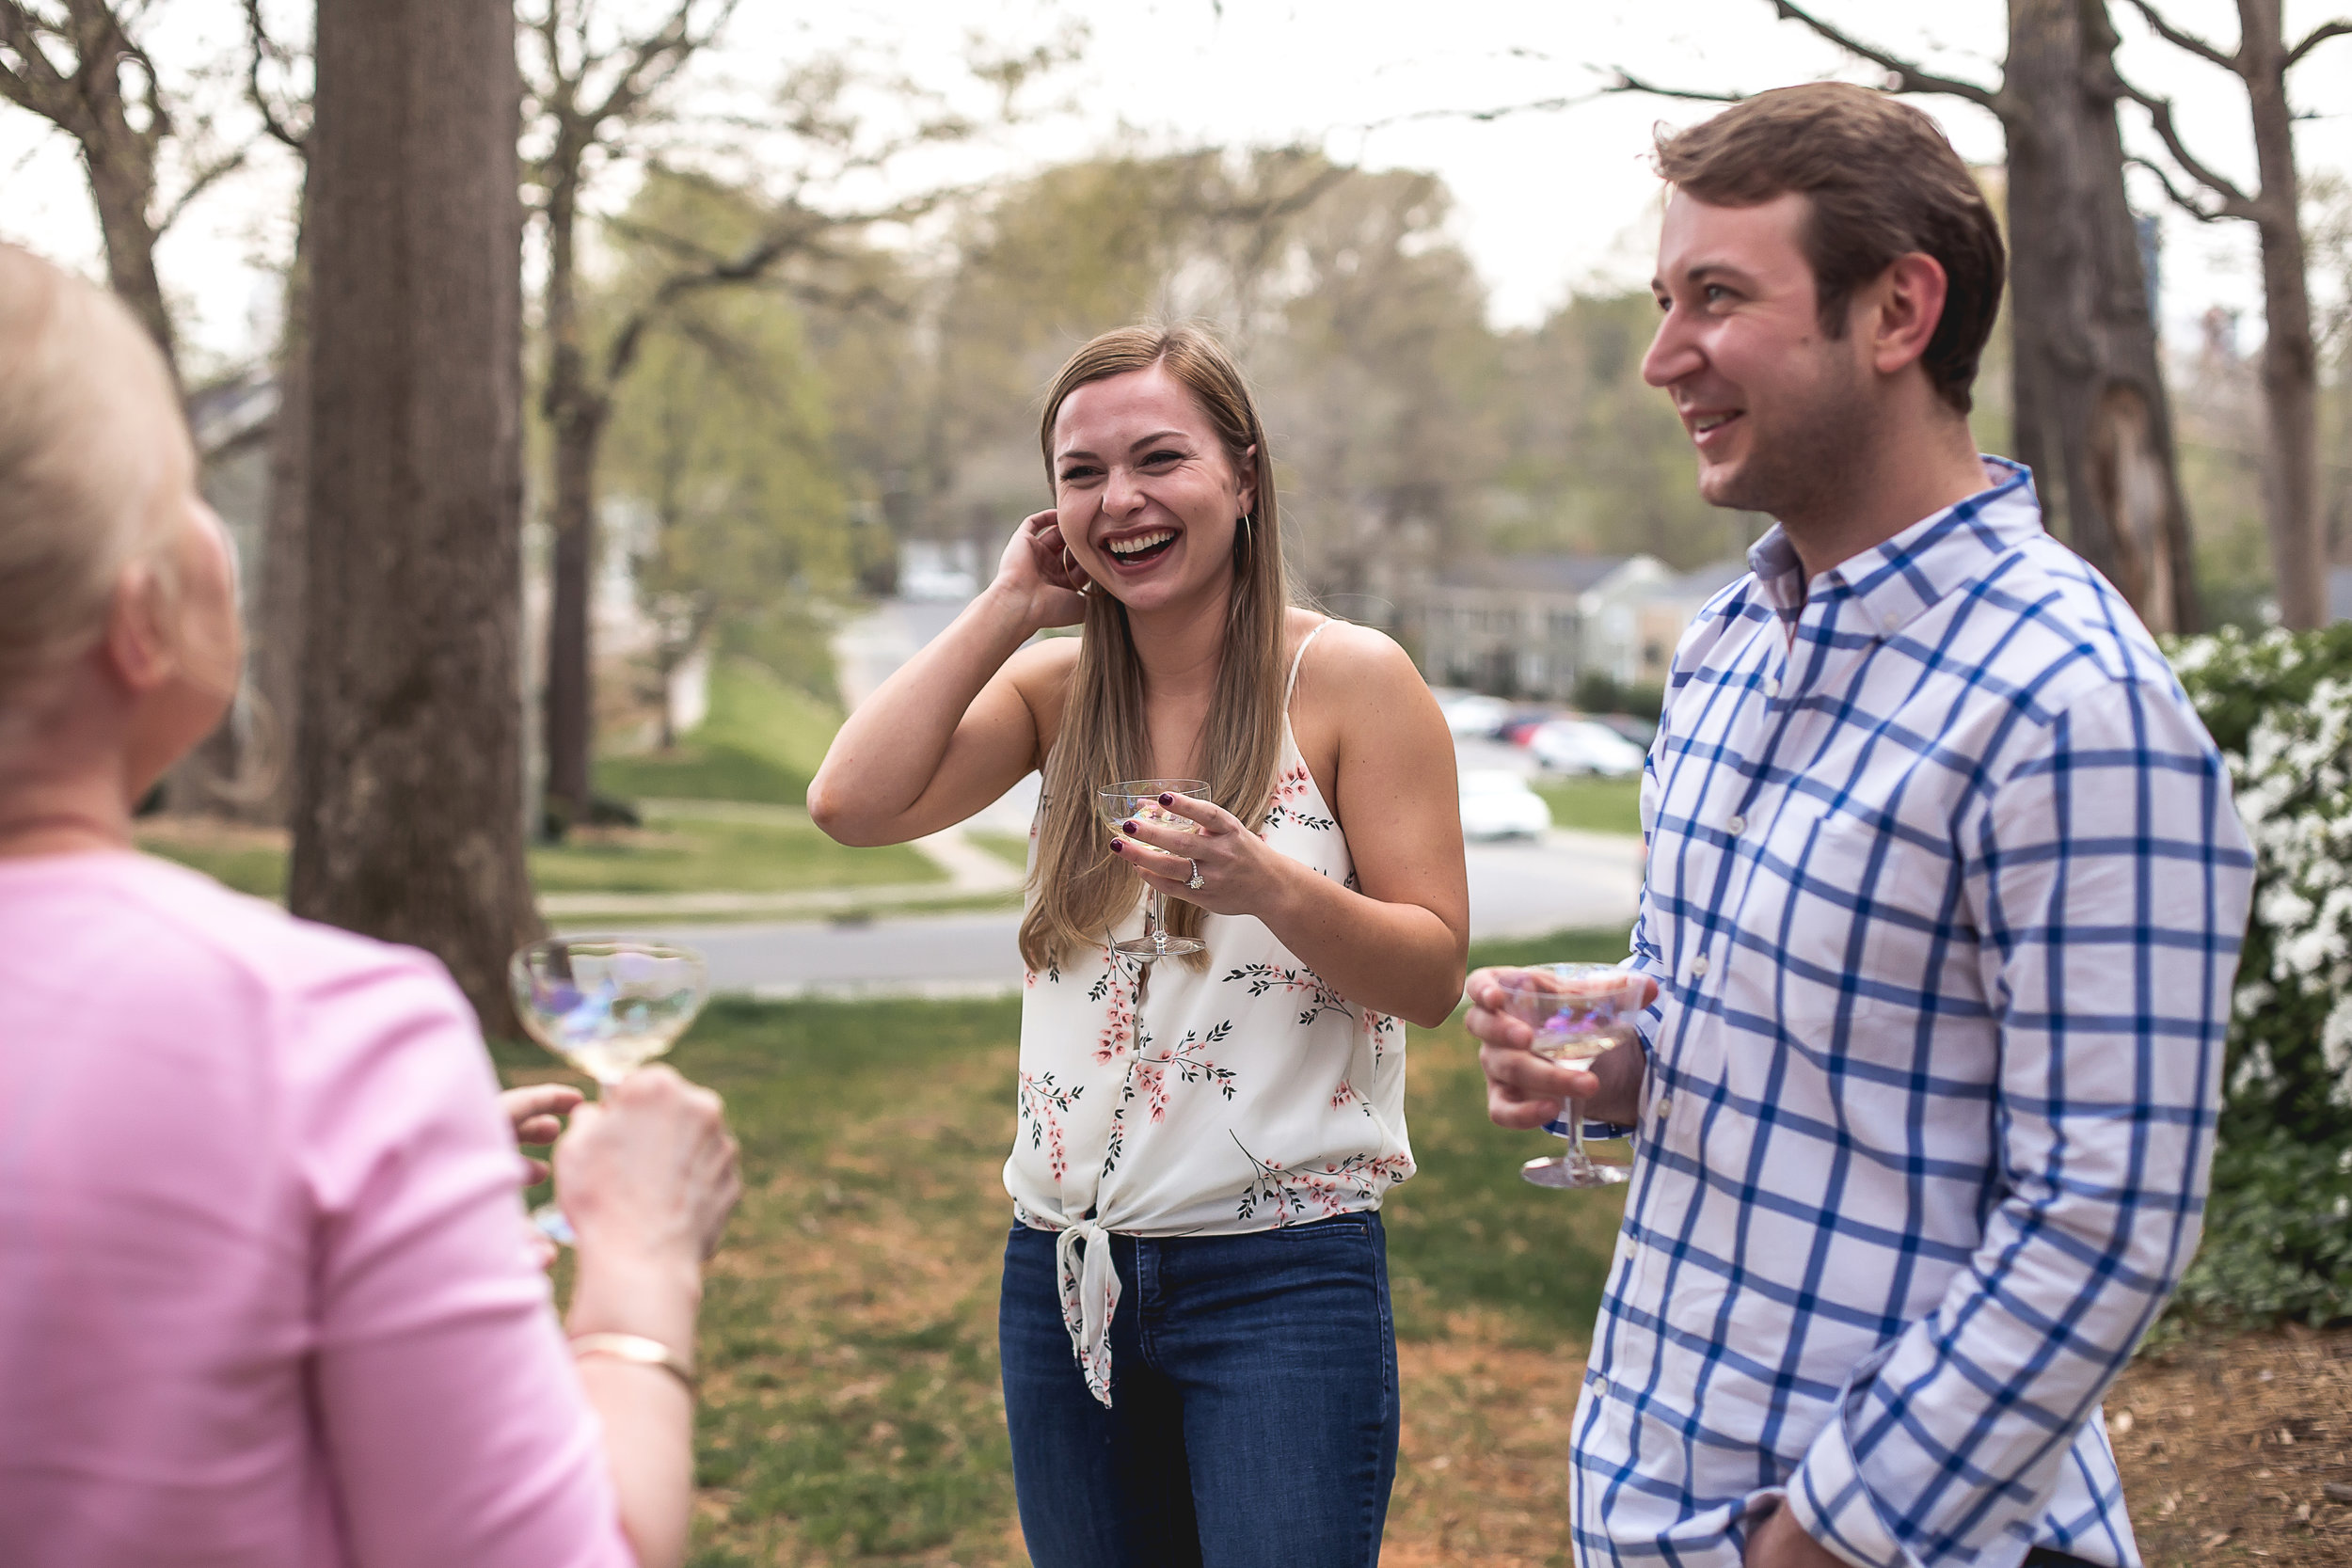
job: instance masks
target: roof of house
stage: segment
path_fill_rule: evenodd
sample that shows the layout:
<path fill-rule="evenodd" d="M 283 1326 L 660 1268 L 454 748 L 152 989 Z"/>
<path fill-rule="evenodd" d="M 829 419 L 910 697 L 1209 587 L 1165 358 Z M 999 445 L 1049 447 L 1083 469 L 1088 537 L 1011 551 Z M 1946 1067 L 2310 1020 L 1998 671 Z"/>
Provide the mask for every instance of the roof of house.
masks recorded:
<path fill-rule="evenodd" d="M 186 398 L 185 412 L 199 456 L 210 457 L 267 428 L 278 408 L 280 393 L 275 379 L 263 369 L 252 369 L 195 391 Z"/>
<path fill-rule="evenodd" d="M 1751 570 L 1744 557 L 1724 559 L 1670 578 L 1652 591 L 1652 597 L 1701 604 Z"/>
<path fill-rule="evenodd" d="M 1438 583 L 1449 587 L 1518 589 L 1521 591 L 1579 594 L 1591 590 L 1635 558 L 1621 556 L 1522 555 L 1461 559 L 1440 569 Z"/>

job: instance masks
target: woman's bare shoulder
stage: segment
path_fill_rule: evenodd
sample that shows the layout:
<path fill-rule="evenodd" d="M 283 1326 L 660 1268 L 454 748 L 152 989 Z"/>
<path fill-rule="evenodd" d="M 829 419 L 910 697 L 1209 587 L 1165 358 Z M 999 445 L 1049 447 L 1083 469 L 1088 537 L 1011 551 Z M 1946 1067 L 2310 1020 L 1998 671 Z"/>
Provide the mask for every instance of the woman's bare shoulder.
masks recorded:
<path fill-rule="evenodd" d="M 1040 755 L 1050 750 L 1081 653 L 1082 640 L 1078 635 L 1042 638 L 1016 651 L 1004 666 L 1004 673 L 1032 715 L 1038 732 Z"/>
<path fill-rule="evenodd" d="M 1299 669 L 1301 686 L 1318 675 L 1337 691 L 1355 687 L 1365 696 L 1387 697 L 1426 689 L 1425 683 L 1407 653 L 1388 635 L 1373 627 L 1320 617 L 1310 610 L 1291 610 L 1290 645 L 1293 656 L 1318 626 L 1328 626 L 1314 641 Z"/>

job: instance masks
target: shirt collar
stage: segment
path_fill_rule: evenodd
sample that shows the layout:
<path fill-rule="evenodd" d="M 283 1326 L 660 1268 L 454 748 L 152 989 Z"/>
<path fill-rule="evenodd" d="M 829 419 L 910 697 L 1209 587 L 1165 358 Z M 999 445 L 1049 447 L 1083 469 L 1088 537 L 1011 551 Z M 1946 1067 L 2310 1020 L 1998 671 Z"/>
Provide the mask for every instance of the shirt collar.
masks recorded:
<path fill-rule="evenodd" d="M 1761 596 L 1785 624 L 1796 621 L 1808 606 L 1843 599 L 1845 611 L 1884 634 L 1892 634 L 1947 593 L 1979 575 L 1987 562 L 2043 529 L 2029 470 L 2007 459 L 1983 454 L 1988 487 L 1909 527 L 1885 541 L 1804 580 L 1795 547 L 1777 523 L 1751 548 L 1748 559 Z"/>

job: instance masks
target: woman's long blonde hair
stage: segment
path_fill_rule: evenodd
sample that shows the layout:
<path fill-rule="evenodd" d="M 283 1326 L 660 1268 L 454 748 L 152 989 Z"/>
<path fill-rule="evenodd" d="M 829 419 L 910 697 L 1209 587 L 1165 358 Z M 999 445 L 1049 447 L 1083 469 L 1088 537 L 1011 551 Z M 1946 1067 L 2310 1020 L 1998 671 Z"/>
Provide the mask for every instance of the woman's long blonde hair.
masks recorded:
<path fill-rule="evenodd" d="M 1285 614 L 1291 603 L 1266 436 L 1243 374 L 1220 344 L 1199 328 L 1137 326 L 1104 333 L 1081 347 L 1060 370 L 1046 397 L 1039 433 L 1050 483 L 1053 478 L 1053 434 L 1059 408 L 1073 389 L 1092 382 L 1160 366 L 1187 388 L 1207 416 L 1237 476 L 1254 480 L 1254 509 L 1238 526 L 1224 647 L 1202 737 L 1202 771 L 1215 802 L 1255 830 L 1270 802 L 1281 745 Z M 1080 657 L 1065 701 L 1056 743 L 1043 764 L 1044 795 L 1032 878 L 1035 895 L 1021 925 L 1021 951 L 1030 970 L 1041 973 L 1063 954 L 1096 944 L 1137 904 L 1141 879 L 1109 849 L 1110 834 L 1095 812 L 1095 792 L 1105 784 L 1152 773 L 1144 676 L 1123 604 L 1100 588 L 1087 595 Z M 1167 925 L 1173 933 L 1198 935 L 1202 912 L 1196 905 L 1171 898 Z M 1185 960 L 1199 968 L 1209 960 L 1200 954 Z"/>

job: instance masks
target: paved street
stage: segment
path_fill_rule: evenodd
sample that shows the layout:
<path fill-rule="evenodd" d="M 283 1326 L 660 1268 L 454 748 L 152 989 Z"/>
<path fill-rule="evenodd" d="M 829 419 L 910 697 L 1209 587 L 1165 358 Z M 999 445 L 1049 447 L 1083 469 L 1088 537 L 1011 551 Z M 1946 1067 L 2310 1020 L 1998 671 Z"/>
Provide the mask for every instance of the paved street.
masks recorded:
<path fill-rule="evenodd" d="M 630 934 L 657 935 L 696 947 L 709 958 L 714 990 L 765 997 L 990 994 L 1017 988 L 1022 971 L 1016 949 L 1017 914 L 1004 912 L 908 917 L 847 924 L 804 921 L 719 925 L 669 924 L 635 928 Z M 1630 924 L 1638 890 L 1639 841 L 1605 835 L 1556 833 L 1543 844 L 1472 845 L 1468 851 L 1473 938 L 1539 935 L 1555 929 Z"/>

